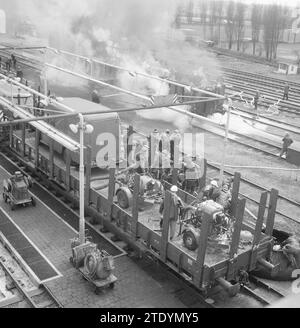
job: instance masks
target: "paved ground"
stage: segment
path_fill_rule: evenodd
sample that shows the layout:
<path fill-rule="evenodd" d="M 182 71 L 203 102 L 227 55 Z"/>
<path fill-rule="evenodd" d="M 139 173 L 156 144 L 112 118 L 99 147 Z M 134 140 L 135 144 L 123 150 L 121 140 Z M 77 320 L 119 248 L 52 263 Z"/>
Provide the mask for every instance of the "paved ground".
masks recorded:
<path fill-rule="evenodd" d="M 75 235 L 75 231 L 68 226 L 42 203 L 39 200 L 36 208 L 30 207 L 11 212 L 8 206 L 0 199 L 0 205 L 10 216 L 25 234 L 41 251 L 64 277 L 49 281 L 47 285 L 62 304 L 66 307 L 75 308 L 79 307 L 108 308 L 122 308 L 139 307 L 152 308 L 156 307 L 165 308 L 180 308 L 189 306 L 200 307 L 201 305 L 198 301 L 196 296 L 185 290 L 184 285 L 171 275 L 163 270 L 159 265 L 155 265 L 152 261 L 143 260 L 137 261 L 126 256 L 116 259 L 116 275 L 119 279 L 118 283 L 113 291 L 109 291 L 100 296 L 95 296 L 93 287 L 83 279 L 79 273 L 73 268 L 69 262 L 69 258 L 71 254 L 70 241 Z M 7 172 L 0 168 L 0 182 L 8 176 Z"/>

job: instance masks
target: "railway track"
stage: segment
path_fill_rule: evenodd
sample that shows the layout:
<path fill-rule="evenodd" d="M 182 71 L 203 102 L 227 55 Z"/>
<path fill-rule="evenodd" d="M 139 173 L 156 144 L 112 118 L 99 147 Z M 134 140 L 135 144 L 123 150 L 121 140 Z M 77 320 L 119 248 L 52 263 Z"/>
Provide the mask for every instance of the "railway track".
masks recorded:
<path fill-rule="evenodd" d="M 37 288 L 35 290 L 27 291 L 20 280 L 16 276 L 14 271 L 6 262 L 5 258 L 0 257 L 0 268 L 4 273 L 6 277 L 6 285 L 10 292 L 14 297 L 9 298 L 4 302 L 0 302 L 0 308 L 14 308 L 18 307 L 43 308 L 62 308 L 62 306 L 59 302 L 45 285 L 41 285 Z"/>
<path fill-rule="evenodd" d="M 285 295 L 283 294 L 278 290 L 273 287 L 269 284 L 265 282 L 254 276 L 250 275 L 249 284 L 247 285 L 243 285 L 241 291 L 241 292 L 246 294 L 252 297 L 262 304 L 262 306 L 269 306 L 279 301 L 285 297 Z"/>
<path fill-rule="evenodd" d="M 294 200 L 284 196 L 280 195 L 279 196 L 276 214 L 280 217 L 286 219 L 300 225 L 300 203 Z M 240 191 L 240 195 L 256 205 L 260 202 L 259 196 L 261 191 L 266 191 L 270 192 L 270 190 L 263 186 L 262 186 L 255 182 L 248 179 L 242 178 L 242 183 Z M 208 164 L 208 176 L 212 179 L 216 177 L 219 173 L 219 169 L 216 165 Z M 227 170 L 223 172 L 229 177 L 234 177 L 234 172 Z M 295 217 L 291 217 L 288 212 L 291 211 L 291 206 L 296 214 Z"/>
<path fill-rule="evenodd" d="M 276 156 L 280 151 L 282 147 L 269 143 L 271 142 L 264 141 L 232 131 L 231 131 L 229 136 L 229 140 L 231 141 L 265 154 L 271 156 L 278 157 Z M 28 58 L 25 56 L 18 54 L 18 58 L 21 60 L 20 63 L 28 66 L 29 67 L 39 70 L 43 69 L 38 65 L 42 65 L 42 62 L 37 61 L 32 58 Z M 218 131 L 218 135 L 224 136 L 224 128 L 219 127 L 215 132 Z M 9 56 L 5 51 L 1 51 L 8 57 Z M 212 128 L 208 130 L 212 133 Z"/>
<path fill-rule="evenodd" d="M 239 92 L 243 91 L 248 97 L 253 97 L 256 91 L 259 90 L 261 94 L 266 97 L 260 101 L 262 105 L 268 107 L 272 105 L 282 98 L 284 85 L 287 81 L 278 79 L 265 76 L 262 76 L 252 73 L 225 68 L 223 68 L 225 79 L 227 86 L 231 91 L 235 92 Z M 299 107 L 300 99 L 299 94 L 300 88 L 300 84 L 295 82 L 289 82 L 291 89 L 289 96 L 289 100 L 285 101 L 281 100 L 279 106 L 280 111 L 296 114 L 299 114 Z"/>

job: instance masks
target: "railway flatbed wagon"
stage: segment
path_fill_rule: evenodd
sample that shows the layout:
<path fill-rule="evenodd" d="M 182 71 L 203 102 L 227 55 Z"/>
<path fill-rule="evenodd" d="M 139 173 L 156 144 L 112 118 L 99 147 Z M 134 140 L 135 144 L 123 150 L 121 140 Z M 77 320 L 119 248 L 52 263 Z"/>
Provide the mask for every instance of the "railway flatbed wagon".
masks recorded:
<path fill-rule="evenodd" d="M 142 254 L 148 254 L 166 265 L 200 290 L 206 293 L 215 283 L 220 284 L 224 287 L 233 295 L 238 292 L 240 284 L 248 273 L 260 266 L 267 268 L 271 272 L 275 272 L 278 268 L 277 264 L 269 262 L 274 242 L 272 237 L 278 192 L 272 191 L 267 215 L 266 215 L 268 192 L 262 194 L 255 227 L 250 227 L 245 221 L 245 200 L 239 198 L 240 175 L 236 174 L 233 190 L 232 210 L 234 221 L 231 237 L 228 244 L 224 245 L 211 238 L 210 233 L 215 215 L 215 209 L 208 205 L 204 211 L 198 248 L 192 252 L 185 248 L 180 237 L 176 237 L 173 241 L 169 241 L 169 217 L 168 210 L 164 211 L 163 227 L 160 231 L 159 223 L 160 217 L 157 204 L 140 211 L 138 200 L 139 190 L 139 175 L 135 176 L 136 181 L 133 193 L 133 205 L 125 211 L 118 205 L 116 195 L 116 169 L 110 169 L 102 180 L 107 183 L 108 188 L 101 190 L 92 186 L 92 165 L 86 165 L 86 190 L 85 194 L 86 214 L 93 219 L 94 224 L 99 224 L 123 241 Z M 26 134 L 14 132 L 10 135 L 9 146 L 3 149 L 15 157 L 15 162 L 26 168 L 41 179 L 46 186 L 59 190 L 74 207 L 78 206 L 79 184 L 78 171 L 71 167 L 70 161 L 64 162 L 55 157 L 53 147 L 48 150 L 39 144 L 39 138 L 34 142 L 27 142 Z M 194 197 L 180 190 L 179 195 L 185 203 L 189 204 L 194 201 Z M 241 231 L 251 232 L 252 237 L 245 246 L 241 241 Z M 165 209 L 169 209 L 170 193 L 166 190 Z M 265 216 L 266 234 L 262 233 Z M 87 151 L 87 156 L 91 156 L 90 151 Z M 86 163 L 92 163 L 88 159 Z"/>

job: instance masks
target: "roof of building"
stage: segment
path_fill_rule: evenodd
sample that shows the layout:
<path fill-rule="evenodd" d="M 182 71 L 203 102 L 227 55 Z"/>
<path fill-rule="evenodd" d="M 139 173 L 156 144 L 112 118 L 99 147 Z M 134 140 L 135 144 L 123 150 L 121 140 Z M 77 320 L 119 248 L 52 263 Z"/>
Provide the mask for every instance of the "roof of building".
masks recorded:
<path fill-rule="evenodd" d="M 69 98 L 64 98 L 62 102 L 61 100 L 62 105 L 65 105 L 69 107 L 74 111 L 71 112 L 78 113 L 90 113 L 102 111 L 111 111 L 111 113 L 109 113 L 101 114 L 101 118 L 104 119 L 118 119 L 119 115 L 111 109 L 103 105 L 95 103 L 91 101 L 81 98 L 75 97 L 71 97 Z M 57 105 L 51 104 L 49 108 L 58 110 L 56 109 L 62 110 L 67 112 L 67 110 L 62 107 L 61 108 Z M 95 116 L 93 114 L 92 116 L 88 116 L 88 118 L 91 118 Z"/>

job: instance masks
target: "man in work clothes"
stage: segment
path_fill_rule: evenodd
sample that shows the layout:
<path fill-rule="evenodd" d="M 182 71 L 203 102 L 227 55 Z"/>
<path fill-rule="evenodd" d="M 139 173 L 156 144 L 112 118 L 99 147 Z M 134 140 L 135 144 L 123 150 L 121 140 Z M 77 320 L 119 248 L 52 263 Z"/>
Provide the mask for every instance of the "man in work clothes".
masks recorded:
<path fill-rule="evenodd" d="M 92 102 L 96 103 L 97 104 L 101 104 L 101 101 L 100 96 L 97 90 L 94 90 L 92 93 Z"/>
<path fill-rule="evenodd" d="M 183 203 L 179 196 L 177 194 L 179 190 L 177 186 L 172 186 L 170 190 L 171 194 L 170 211 L 170 217 L 169 222 L 170 232 L 169 234 L 171 242 L 173 240 L 176 234 L 176 230 L 177 224 L 179 217 L 179 209 L 183 207 Z M 164 199 L 160 207 L 160 213 L 162 217 L 160 225 L 162 229 L 163 226 L 163 222 L 164 204 Z"/>
<path fill-rule="evenodd" d="M 283 139 L 282 142 L 283 140 L 283 145 L 281 153 L 280 152 L 279 157 L 286 159 L 289 147 L 294 143 L 292 142 L 294 142 L 289 133 L 287 133 Z"/>
<path fill-rule="evenodd" d="M 290 87 L 288 83 L 286 83 L 284 87 L 284 91 L 283 100 L 289 100 L 289 95 Z"/>

